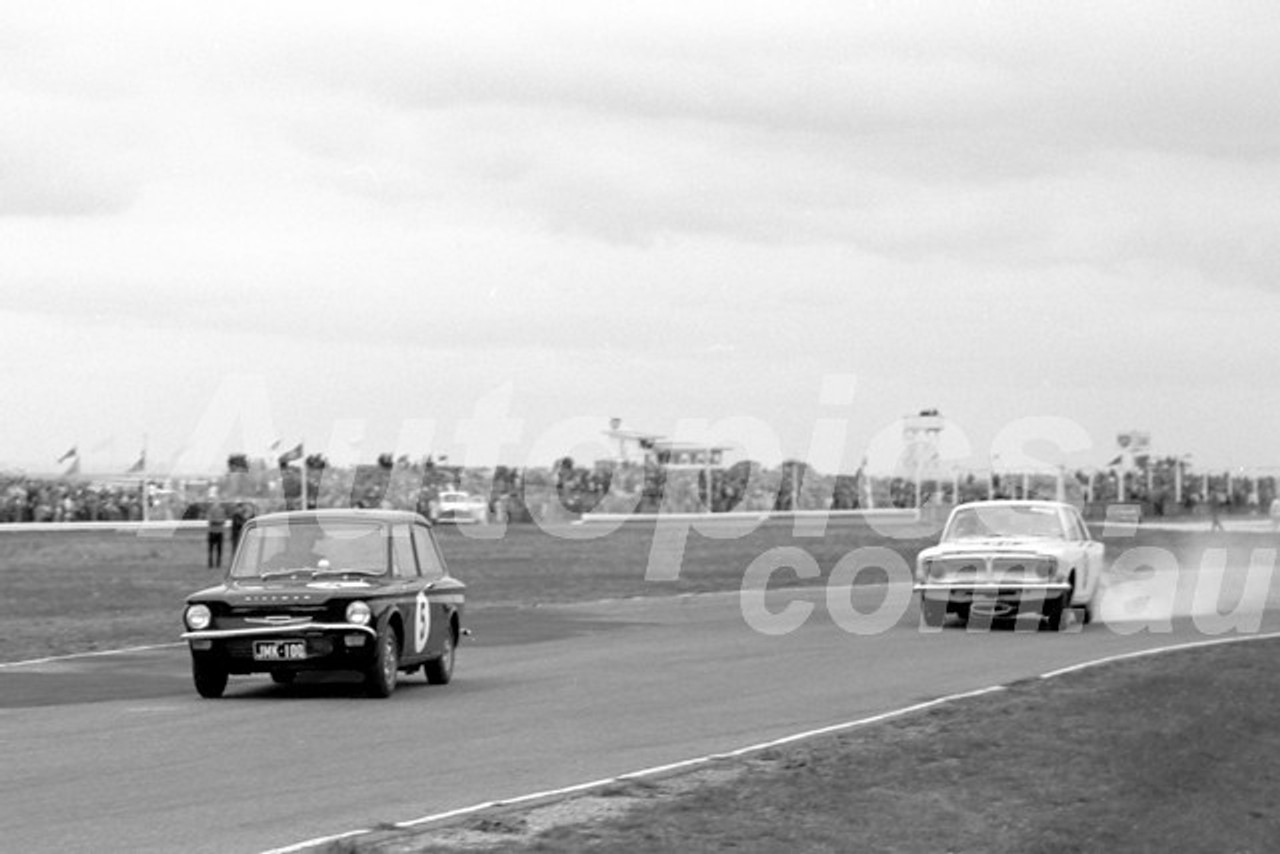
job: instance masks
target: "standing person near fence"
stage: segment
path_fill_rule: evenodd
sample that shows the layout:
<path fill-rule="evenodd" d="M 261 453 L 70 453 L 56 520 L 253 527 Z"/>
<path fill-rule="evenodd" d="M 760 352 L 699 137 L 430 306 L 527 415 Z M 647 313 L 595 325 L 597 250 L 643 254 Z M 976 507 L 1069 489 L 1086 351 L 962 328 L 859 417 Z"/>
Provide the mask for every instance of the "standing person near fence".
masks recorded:
<path fill-rule="evenodd" d="M 219 500 L 216 489 L 210 491 L 210 504 L 207 517 L 208 523 L 207 548 L 208 568 L 220 568 L 223 546 L 224 527 L 226 522 L 226 514 L 225 509 Z"/>

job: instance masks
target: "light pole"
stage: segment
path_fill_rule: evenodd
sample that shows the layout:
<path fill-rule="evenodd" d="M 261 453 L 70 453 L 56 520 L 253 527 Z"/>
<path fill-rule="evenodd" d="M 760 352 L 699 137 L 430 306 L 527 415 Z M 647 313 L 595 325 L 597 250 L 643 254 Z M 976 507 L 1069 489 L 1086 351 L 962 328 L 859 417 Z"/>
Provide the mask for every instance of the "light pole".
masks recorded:
<path fill-rule="evenodd" d="M 1185 469 L 1187 462 L 1191 459 L 1191 454 L 1186 454 L 1179 457 L 1175 460 L 1175 503 L 1180 506 L 1183 504 L 1183 482 L 1185 475 Z"/>

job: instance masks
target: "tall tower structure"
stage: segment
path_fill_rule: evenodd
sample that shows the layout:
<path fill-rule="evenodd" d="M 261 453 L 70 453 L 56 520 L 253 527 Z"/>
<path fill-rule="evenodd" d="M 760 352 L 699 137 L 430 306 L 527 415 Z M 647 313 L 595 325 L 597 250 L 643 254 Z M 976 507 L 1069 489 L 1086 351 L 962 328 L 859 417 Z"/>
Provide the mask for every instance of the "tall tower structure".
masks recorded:
<path fill-rule="evenodd" d="M 945 422 L 937 409 L 926 409 L 904 419 L 903 430 L 904 451 L 903 462 L 908 476 L 913 478 L 915 487 L 915 507 L 920 508 L 922 501 L 922 481 L 930 477 L 937 478 L 939 474 L 939 438 Z"/>

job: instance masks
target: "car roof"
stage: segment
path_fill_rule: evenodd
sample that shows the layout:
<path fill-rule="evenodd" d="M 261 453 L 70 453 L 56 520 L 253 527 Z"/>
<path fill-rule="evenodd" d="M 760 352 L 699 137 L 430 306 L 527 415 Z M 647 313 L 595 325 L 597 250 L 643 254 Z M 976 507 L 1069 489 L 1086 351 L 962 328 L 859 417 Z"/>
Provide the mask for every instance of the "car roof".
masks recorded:
<path fill-rule="evenodd" d="M 315 523 L 327 521 L 355 521 L 389 523 L 409 523 L 418 522 L 429 524 L 425 517 L 413 511 L 378 509 L 346 508 L 325 508 L 302 511 L 287 511 L 264 514 L 253 518 L 249 523 L 260 525 L 268 524 L 307 523 Z"/>
<path fill-rule="evenodd" d="M 1075 509 L 1073 505 L 1067 503 L 1050 500 L 1034 499 L 1006 500 L 995 499 L 967 502 L 954 508 L 953 512 L 963 509 L 986 507 L 1028 507 L 1062 509 Z"/>

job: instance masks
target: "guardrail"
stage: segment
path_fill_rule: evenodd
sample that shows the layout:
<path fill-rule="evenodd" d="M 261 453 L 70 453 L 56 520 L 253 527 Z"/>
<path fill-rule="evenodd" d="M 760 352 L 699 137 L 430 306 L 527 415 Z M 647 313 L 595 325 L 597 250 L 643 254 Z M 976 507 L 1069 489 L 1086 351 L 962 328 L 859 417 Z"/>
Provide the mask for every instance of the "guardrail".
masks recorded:
<path fill-rule="evenodd" d="M 783 521 L 797 519 L 825 519 L 858 518 L 892 519 L 898 521 L 917 521 L 920 517 L 920 511 L 912 508 L 885 508 L 881 509 L 846 510 L 740 511 L 717 513 L 584 513 L 579 520 L 579 524 L 615 524 L 626 522 L 688 521 L 693 522 L 744 522 Z"/>
<path fill-rule="evenodd" d="M 42 533 L 99 532 L 137 533 L 141 535 L 161 535 L 181 530 L 206 530 L 209 523 L 205 520 L 157 520 L 155 521 L 116 521 L 30 522 L 0 523 L 0 534 L 7 532 L 13 533 L 32 532 Z"/>

